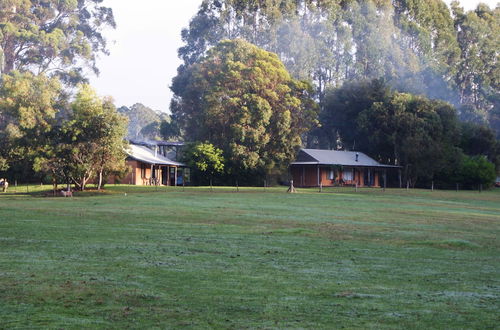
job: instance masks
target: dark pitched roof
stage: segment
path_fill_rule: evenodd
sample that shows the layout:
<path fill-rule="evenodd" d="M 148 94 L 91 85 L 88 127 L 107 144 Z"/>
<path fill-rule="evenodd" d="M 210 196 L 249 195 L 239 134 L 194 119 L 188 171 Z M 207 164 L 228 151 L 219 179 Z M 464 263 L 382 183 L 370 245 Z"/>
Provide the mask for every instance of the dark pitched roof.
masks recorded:
<path fill-rule="evenodd" d="M 396 168 L 399 166 L 385 165 L 380 163 L 361 152 L 351 151 L 321 150 L 323 149 L 301 149 L 297 157 L 296 161 L 291 164 L 294 165 L 335 165 L 350 166 L 373 167 L 379 167 Z"/>

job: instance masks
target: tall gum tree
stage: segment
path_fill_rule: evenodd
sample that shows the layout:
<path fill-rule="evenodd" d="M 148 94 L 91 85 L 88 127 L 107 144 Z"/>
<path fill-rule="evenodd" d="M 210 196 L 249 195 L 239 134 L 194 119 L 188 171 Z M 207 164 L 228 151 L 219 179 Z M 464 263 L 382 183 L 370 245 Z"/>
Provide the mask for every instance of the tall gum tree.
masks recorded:
<path fill-rule="evenodd" d="M 311 127 L 316 124 L 317 106 L 311 97 L 312 87 L 306 82 L 292 79 L 277 55 L 263 50 L 245 41 L 237 39 L 223 41 L 209 51 L 206 57 L 180 71 L 171 88 L 175 95 L 171 107 L 174 118 L 176 118 L 188 141 L 206 141 L 223 150 L 225 159 L 231 164 L 227 167 L 239 172 L 251 171 L 266 173 L 285 164 L 294 157 L 296 150 L 302 143 L 301 136 Z"/>
<path fill-rule="evenodd" d="M 101 33 L 105 27 L 115 27 L 112 9 L 102 6 L 103 0 L 3 0 L 0 3 L 0 54 L 1 64 L 0 68 L 3 73 L 8 73 L 14 70 L 25 71 L 31 71 L 37 74 L 42 73 L 60 76 L 65 82 L 73 84 L 82 80 L 84 71 L 83 65 L 97 73 L 96 60 L 96 54 L 103 53 L 107 54 L 106 40 Z"/>
<path fill-rule="evenodd" d="M 284 0 L 271 1 L 261 0 L 204 0 L 197 15 L 193 18 L 188 29 L 183 30 L 182 35 L 185 46 L 179 49 L 179 55 L 187 66 L 206 54 L 207 50 L 223 39 L 242 38 L 266 50 L 277 53 L 291 74 L 297 79 L 305 79 L 313 82 L 321 101 L 328 87 L 338 87 L 347 81 L 378 78 L 382 77 L 392 80 L 405 91 L 421 93 L 435 93 L 439 81 L 440 98 L 448 98 L 448 83 L 453 75 L 454 64 L 459 53 L 455 36 L 453 21 L 448 8 L 442 0 L 300 0 L 296 1 Z"/>

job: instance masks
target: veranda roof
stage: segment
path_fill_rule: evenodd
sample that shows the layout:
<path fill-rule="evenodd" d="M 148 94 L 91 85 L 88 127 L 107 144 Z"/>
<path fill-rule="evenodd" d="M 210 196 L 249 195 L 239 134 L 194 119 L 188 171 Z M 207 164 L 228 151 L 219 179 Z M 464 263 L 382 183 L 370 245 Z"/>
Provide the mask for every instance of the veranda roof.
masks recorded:
<path fill-rule="evenodd" d="M 291 165 L 335 165 L 348 166 L 369 167 L 392 168 L 399 168 L 399 166 L 387 165 L 382 164 L 373 159 L 362 152 L 350 151 L 324 150 L 322 149 L 301 149 L 297 157 L 296 161 L 291 163 Z"/>
<path fill-rule="evenodd" d="M 158 165 L 181 166 L 186 166 L 185 164 L 171 160 L 170 159 L 159 154 L 155 154 L 155 152 L 147 147 L 133 144 L 130 144 L 128 149 L 124 151 L 128 154 L 129 158 L 145 163 L 152 165 Z"/>

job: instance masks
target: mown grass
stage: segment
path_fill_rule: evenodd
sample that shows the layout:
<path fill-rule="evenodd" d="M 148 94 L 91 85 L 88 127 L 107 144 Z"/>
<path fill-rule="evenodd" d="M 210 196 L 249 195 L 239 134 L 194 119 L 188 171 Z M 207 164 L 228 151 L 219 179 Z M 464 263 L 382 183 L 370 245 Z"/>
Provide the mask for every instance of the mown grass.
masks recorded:
<path fill-rule="evenodd" d="M 343 189 L 321 193 L 316 190 L 299 190 L 299 194 L 285 194 L 286 188 L 242 188 L 238 194 L 235 188 L 165 188 L 122 186 L 109 186 L 105 193 L 87 192 L 78 194 L 73 198 L 54 198 L 42 187 L 30 187 L 31 194 L 0 194 L 0 328 L 367 328 L 497 328 L 499 323 L 500 291 L 500 191 L 458 192 L 410 190 L 363 190 Z"/>

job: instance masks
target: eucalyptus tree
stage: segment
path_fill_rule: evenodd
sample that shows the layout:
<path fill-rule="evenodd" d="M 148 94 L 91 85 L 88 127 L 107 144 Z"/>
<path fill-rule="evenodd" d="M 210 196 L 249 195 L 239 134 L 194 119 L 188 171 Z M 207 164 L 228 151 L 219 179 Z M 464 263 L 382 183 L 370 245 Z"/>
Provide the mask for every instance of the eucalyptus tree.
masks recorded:
<path fill-rule="evenodd" d="M 460 100 L 462 104 L 473 106 L 479 114 L 479 118 L 488 118 L 490 112 L 494 112 L 500 92 L 500 68 L 499 63 L 500 55 L 498 51 L 500 44 L 500 7 L 491 10 L 487 5 L 481 4 L 473 11 L 466 12 L 460 7 L 458 2 L 454 1 L 452 5 L 461 57 L 457 64 L 458 69 L 455 76 L 455 81 L 459 91 Z"/>
<path fill-rule="evenodd" d="M 205 55 L 208 49 L 224 39 L 242 38 L 262 48 L 277 53 L 293 77 L 313 81 L 321 101 L 327 87 L 338 87 L 347 81 L 385 77 L 403 90 L 421 93 L 433 93 L 442 98 L 449 98 L 448 83 L 453 75 L 456 59 L 459 55 L 452 18 L 446 4 L 441 0 L 322 0 L 280 0 L 276 1 L 254 0 L 250 1 L 236 0 L 204 0 L 197 14 L 192 20 L 188 29 L 183 30 L 182 35 L 185 45 L 179 49 L 179 56 L 185 61 L 180 71 Z"/>
<path fill-rule="evenodd" d="M 100 53 L 108 53 L 106 41 L 101 32 L 107 27 L 115 28 L 115 24 L 112 9 L 101 5 L 103 0 L 3 0 L 0 3 L 0 50 L 2 62 L 1 68 L 4 73 L 9 73 L 14 70 L 25 71 L 31 71 L 37 74 L 41 73 L 60 76 L 64 82 L 73 84 L 82 80 L 85 68 L 98 72 L 96 65 L 96 56 Z"/>

